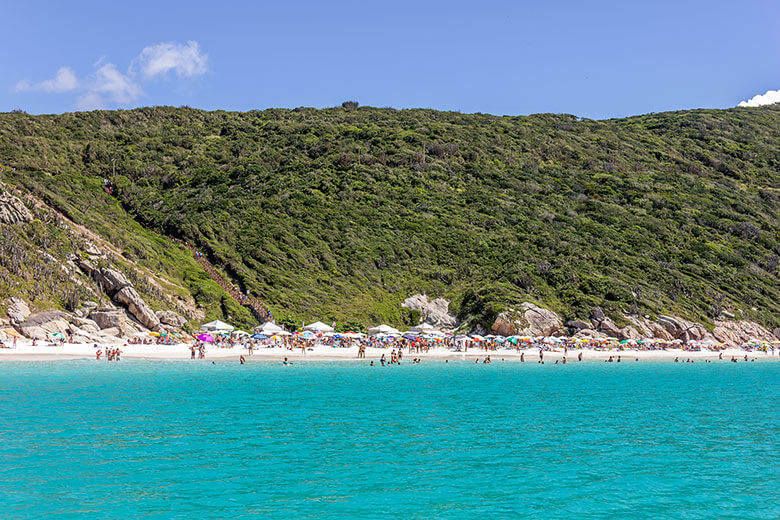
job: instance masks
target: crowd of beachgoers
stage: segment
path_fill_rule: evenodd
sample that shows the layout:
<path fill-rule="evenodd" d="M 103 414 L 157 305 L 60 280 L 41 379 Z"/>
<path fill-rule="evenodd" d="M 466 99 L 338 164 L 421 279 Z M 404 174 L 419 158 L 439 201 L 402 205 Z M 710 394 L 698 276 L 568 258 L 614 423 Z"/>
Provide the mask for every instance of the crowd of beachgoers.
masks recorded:
<path fill-rule="evenodd" d="M 481 351 L 490 352 L 513 350 L 518 352 L 530 349 L 544 351 L 561 350 L 565 352 L 570 349 L 620 352 L 625 350 L 654 351 L 680 350 L 689 352 L 704 351 L 717 352 L 736 347 L 753 352 L 774 352 L 780 345 L 780 341 L 772 342 L 752 339 L 741 345 L 730 345 L 712 340 L 698 341 L 667 340 L 648 338 L 638 340 L 611 338 L 590 338 L 557 336 L 510 336 L 470 334 L 462 334 L 440 330 L 425 324 L 402 333 L 386 324 L 369 329 L 367 333 L 355 332 L 335 332 L 332 327 L 316 322 L 291 333 L 270 322 L 256 329 L 253 334 L 235 330 L 228 324 L 221 322 L 213 322 L 205 327 L 210 331 L 193 336 L 196 342 L 213 344 L 216 348 L 231 348 L 239 346 L 247 350 L 262 348 L 282 348 L 305 351 L 316 346 L 336 348 L 358 348 L 358 357 L 362 357 L 366 348 L 375 348 L 413 353 L 426 353 L 433 348 L 443 348 L 455 352 Z"/>
<path fill-rule="evenodd" d="M 21 340 L 20 355 L 91 357 L 118 360 L 123 348 L 132 357 L 187 358 L 191 359 L 238 358 L 243 363 L 249 358 L 276 358 L 287 357 L 315 359 L 370 359 L 382 365 L 396 365 L 404 356 L 419 364 L 423 358 L 460 358 L 490 363 L 492 359 L 533 360 L 542 364 L 546 358 L 561 363 L 591 359 L 618 362 L 631 358 L 665 359 L 685 362 L 705 358 L 732 361 L 748 361 L 750 356 L 758 355 L 766 360 L 780 354 L 780 341 L 750 340 L 741 345 L 730 345 L 713 341 L 668 341 L 651 338 L 637 340 L 610 338 L 594 338 L 543 336 L 511 336 L 467 334 L 439 330 L 427 324 L 403 332 L 386 325 L 371 328 L 366 332 L 335 332 L 332 327 L 319 322 L 303 326 L 293 333 L 269 321 L 251 333 L 239 330 L 224 322 L 215 321 L 203 325 L 202 330 L 192 335 L 161 332 L 150 332 L 134 336 L 117 345 L 73 345 L 63 334 L 55 334 L 49 341 Z M 20 338 L 14 337 L 3 346 L 16 347 Z M 12 356 L 12 347 L 5 352 Z"/>

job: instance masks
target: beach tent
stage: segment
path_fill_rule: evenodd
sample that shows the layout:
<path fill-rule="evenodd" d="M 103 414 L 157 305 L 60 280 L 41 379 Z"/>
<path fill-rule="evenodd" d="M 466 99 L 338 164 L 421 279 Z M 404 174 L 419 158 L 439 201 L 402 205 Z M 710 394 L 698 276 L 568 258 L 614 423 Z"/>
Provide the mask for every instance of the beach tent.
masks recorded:
<path fill-rule="evenodd" d="M 335 329 L 319 321 L 303 326 L 303 330 L 310 331 L 321 332 L 319 333 L 327 332 L 331 332 Z"/>
<path fill-rule="evenodd" d="M 400 334 L 400 331 L 388 325 L 384 324 L 368 329 L 368 333 L 372 335 L 383 334 Z"/>
<path fill-rule="evenodd" d="M 435 329 L 435 327 L 427 323 L 423 323 L 419 325 L 411 328 L 410 330 L 414 332 L 426 332 L 431 331 Z"/>
<path fill-rule="evenodd" d="M 260 326 L 255 328 L 254 331 L 262 334 L 269 335 L 277 334 L 283 331 L 282 327 L 274 323 L 269 321 Z"/>
<path fill-rule="evenodd" d="M 219 320 L 216 320 L 205 324 L 203 324 L 201 328 L 204 330 L 218 332 L 230 332 L 234 330 L 233 326 Z"/>

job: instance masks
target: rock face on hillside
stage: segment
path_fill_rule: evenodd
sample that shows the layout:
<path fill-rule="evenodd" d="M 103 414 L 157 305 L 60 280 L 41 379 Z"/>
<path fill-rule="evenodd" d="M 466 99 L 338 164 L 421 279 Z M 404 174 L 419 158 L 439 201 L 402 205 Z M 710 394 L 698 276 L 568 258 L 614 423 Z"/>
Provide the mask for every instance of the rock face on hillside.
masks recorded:
<path fill-rule="evenodd" d="M 9 193 L 0 189 L 0 222 L 7 224 L 25 223 L 30 222 L 34 219 L 33 215 L 20 199 Z"/>
<path fill-rule="evenodd" d="M 523 302 L 514 308 L 499 314 L 491 328 L 492 332 L 507 336 L 512 335 L 535 336 L 549 336 L 558 333 L 564 324 L 561 319 L 556 313 L 528 302 Z"/>
<path fill-rule="evenodd" d="M 19 298 L 12 297 L 7 299 L 4 303 L 6 307 L 6 313 L 8 318 L 16 322 L 22 322 L 31 314 L 31 310 L 25 301 Z"/>
<path fill-rule="evenodd" d="M 153 310 L 144 301 L 124 274 L 113 268 L 97 268 L 89 260 L 77 259 L 77 263 L 81 269 L 95 280 L 112 300 L 126 308 L 129 313 L 142 325 L 151 330 L 160 330 L 160 320 Z"/>
<path fill-rule="evenodd" d="M 47 311 L 38 313 L 32 315 L 23 322 L 16 325 L 16 329 L 23 335 L 31 339 L 44 340 L 51 339 L 53 333 L 58 333 L 67 334 L 69 331 L 69 323 L 67 319 L 67 314 L 61 311 Z"/>
<path fill-rule="evenodd" d="M 417 294 L 408 298 L 402 303 L 402 307 L 420 311 L 423 322 L 437 327 L 446 329 L 455 327 L 458 323 L 457 318 L 449 313 L 449 309 L 450 301 L 443 298 L 437 298 L 433 300 L 429 300 L 426 294 Z"/>
<path fill-rule="evenodd" d="M 590 311 L 590 323 L 583 320 L 570 320 L 563 324 L 558 316 L 551 311 L 526 302 L 499 315 L 491 328 L 492 332 L 503 335 L 547 336 L 561 334 L 570 334 L 580 337 L 614 337 L 621 340 L 628 339 L 638 340 L 648 338 L 689 341 L 712 340 L 739 346 L 750 339 L 766 340 L 770 341 L 780 337 L 780 329 L 778 334 L 754 322 L 730 320 L 717 320 L 711 333 L 703 325 L 677 316 L 661 315 L 656 320 L 640 317 L 625 315 L 621 317 L 630 323 L 624 326 L 619 326 L 598 307 Z"/>
<path fill-rule="evenodd" d="M 187 320 L 182 316 L 173 311 L 157 311 L 156 315 L 162 324 L 178 329 L 182 327 L 186 324 Z"/>

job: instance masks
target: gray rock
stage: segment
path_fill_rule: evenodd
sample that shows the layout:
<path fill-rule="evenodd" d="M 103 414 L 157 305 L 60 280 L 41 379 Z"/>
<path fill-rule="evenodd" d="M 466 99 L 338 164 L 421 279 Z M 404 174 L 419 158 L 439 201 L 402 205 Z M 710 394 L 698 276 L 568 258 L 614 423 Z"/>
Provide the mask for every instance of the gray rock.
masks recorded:
<path fill-rule="evenodd" d="M 4 190 L 0 192 L 0 222 L 7 224 L 28 223 L 34 219 L 33 215 L 20 199 L 9 193 Z"/>
<path fill-rule="evenodd" d="M 779 339 L 780 339 L 780 328 L 774 328 L 772 332 L 775 337 Z"/>
<path fill-rule="evenodd" d="M 51 335 L 56 332 L 66 334 L 69 332 L 70 324 L 66 313 L 59 311 L 46 311 L 30 315 L 24 322 L 15 325 L 16 330 L 23 335 L 29 338 L 43 340 L 51 339 Z"/>
<path fill-rule="evenodd" d="M 90 333 L 95 333 L 99 331 L 100 327 L 97 322 L 91 319 L 76 317 L 78 316 L 73 316 L 72 323 L 78 326 L 80 330 Z"/>
<path fill-rule="evenodd" d="M 114 295 L 114 300 L 127 308 L 130 314 L 134 316 L 143 326 L 151 330 L 157 330 L 160 325 L 160 320 L 155 313 L 144 301 L 132 286 L 126 286 Z"/>
<path fill-rule="evenodd" d="M 15 297 L 11 297 L 4 302 L 6 306 L 6 313 L 11 320 L 15 320 L 17 322 L 21 322 L 27 319 L 30 315 L 31 311 L 28 305 L 24 300 Z"/>
<path fill-rule="evenodd" d="M 179 329 L 185 325 L 187 321 L 185 318 L 173 311 L 167 310 L 169 311 L 157 311 L 156 314 L 157 317 L 162 324 L 172 327 L 176 329 Z"/>
<path fill-rule="evenodd" d="M 559 332 L 563 325 L 561 318 L 554 312 L 528 302 L 523 302 L 517 307 L 501 313 L 496 319 L 490 330 L 496 333 L 507 336 L 512 335 L 545 336 L 549 336 Z"/>
<path fill-rule="evenodd" d="M 602 309 L 598 306 L 592 309 L 590 313 L 590 317 L 591 321 L 595 324 L 602 322 L 606 317 Z"/>
<path fill-rule="evenodd" d="M 450 301 L 443 298 L 439 298 L 429 301 L 427 295 L 422 294 L 418 294 L 408 298 L 402 303 L 402 307 L 420 311 L 423 322 L 441 328 L 452 328 L 456 326 L 458 322 L 456 317 L 449 314 L 449 307 Z"/>
<path fill-rule="evenodd" d="M 582 321 L 576 320 L 569 320 L 564 325 L 570 329 L 579 330 L 590 329 L 591 324 Z"/>
<path fill-rule="evenodd" d="M 126 321 L 124 312 L 118 309 L 98 309 L 91 312 L 89 316 L 92 321 L 101 329 L 105 329 L 114 327 L 121 330 L 125 327 Z"/>

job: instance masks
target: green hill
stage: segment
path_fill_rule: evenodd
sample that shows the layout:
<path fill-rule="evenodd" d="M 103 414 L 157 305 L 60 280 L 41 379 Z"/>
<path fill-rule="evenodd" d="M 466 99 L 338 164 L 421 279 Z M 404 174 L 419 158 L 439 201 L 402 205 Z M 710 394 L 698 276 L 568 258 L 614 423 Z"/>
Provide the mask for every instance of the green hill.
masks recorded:
<path fill-rule="evenodd" d="M 417 291 L 452 299 L 455 312 L 466 322 L 488 322 L 507 305 L 526 300 L 539 302 L 569 319 L 582 318 L 597 304 L 610 315 L 673 313 L 707 323 L 727 309 L 771 326 L 780 326 L 780 107 L 675 112 L 601 121 L 551 114 L 511 117 L 418 110 L 355 108 L 271 110 L 240 113 L 159 107 L 130 110 L 35 116 L 17 113 L 0 115 L 0 159 L 4 181 L 37 196 L 120 247 L 125 256 L 159 269 L 175 270 L 178 263 L 147 247 L 149 229 L 197 244 L 235 283 L 259 296 L 280 318 L 305 319 L 410 322 L 399 303 Z M 116 200 L 102 192 L 104 176 L 114 182 Z"/>

